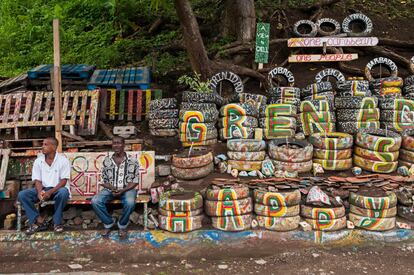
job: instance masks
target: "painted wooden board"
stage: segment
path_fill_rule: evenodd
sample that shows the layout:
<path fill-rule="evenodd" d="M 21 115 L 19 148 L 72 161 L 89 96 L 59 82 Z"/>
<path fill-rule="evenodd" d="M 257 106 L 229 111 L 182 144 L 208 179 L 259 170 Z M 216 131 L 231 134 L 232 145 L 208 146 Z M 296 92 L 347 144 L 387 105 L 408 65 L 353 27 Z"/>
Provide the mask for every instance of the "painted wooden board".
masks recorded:
<path fill-rule="evenodd" d="M 289 60 L 287 60 L 291 63 L 295 63 L 316 62 L 337 62 L 350 61 L 358 59 L 358 54 L 354 54 L 350 53 L 351 54 L 324 54 L 326 55 L 320 54 L 313 54 L 305 55 L 307 54 L 299 55 L 293 55 L 289 56 Z"/>
<path fill-rule="evenodd" d="M 377 37 L 327 37 L 305 38 L 292 38 L 288 40 L 288 47 L 323 47 L 326 42 L 326 46 L 337 47 L 359 47 L 376 46 L 379 41 Z"/>
<path fill-rule="evenodd" d="M 117 90 L 129 87 L 130 88 L 149 89 L 151 80 L 150 69 L 147 67 L 130 67 L 132 68 L 119 69 L 99 70 L 95 70 L 89 81 L 88 85 L 88 89 L 92 90 L 101 87 L 116 88 Z"/>

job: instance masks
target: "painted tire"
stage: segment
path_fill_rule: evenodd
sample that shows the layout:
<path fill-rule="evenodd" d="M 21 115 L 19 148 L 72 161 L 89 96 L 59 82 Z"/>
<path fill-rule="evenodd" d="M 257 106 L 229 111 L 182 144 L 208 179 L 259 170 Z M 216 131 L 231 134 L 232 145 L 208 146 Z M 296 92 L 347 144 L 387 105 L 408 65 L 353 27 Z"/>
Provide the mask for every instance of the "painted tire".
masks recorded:
<path fill-rule="evenodd" d="M 399 134 L 388 130 L 388 131 L 381 129 L 374 130 L 368 129 L 370 130 L 361 130 L 356 136 L 356 145 L 357 145 L 363 148 L 375 151 L 386 152 L 391 152 L 398 151 L 400 148 L 402 140 Z"/>
<path fill-rule="evenodd" d="M 266 146 L 266 145 L 265 141 L 261 140 L 249 139 L 235 139 L 227 141 L 227 149 L 231 151 L 246 152 L 256 152 L 260 151 L 265 150 Z"/>
<path fill-rule="evenodd" d="M 296 118 L 292 117 L 278 116 L 274 116 L 276 117 L 268 117 L 259 119 L 259 126 L 264 129 L 272 127 L 272 128 L 277 129 L 283 128 L 284 129 L 292 129 L 296 130 L 297 124 Z M 266 127 L 269 126 L 271 127 Z"/>
<path fill-rule="evenodd" d="M 202 167 L 196 168 L 180 168 L 172 166 L 171 167 L 172 172 L 171 170 L 173 176 L 179 179 L 186 180 L 193 180 L 203 178 L 210 174 L 210 173 L 214 171 L 214 163 L 211 163 L 207 165 Z"/>
<path fill-rule="evenodd" d="M 163 193 L 160 197 L 159 204 L 159 208 L 163 208 L 165 210 L 169 211 L 188 212 L 194 210 L 199 209 L 203 207 L 203 198 L 199 192 L 185 191 L 170 191 Z M 182 197 L 186 197 L 185 199 Z"/>
<path fill-rule="evenodd" d="M 244 117 L 239 117 L 240 119 L 238 125 L 245 127 L 255 128 L 259 126 L 258 120 L 256 117 L 246 116 L 242 116 Z M 224 117 L 220 119 L 218 124 L 219 126 L 219 128 L 224 128 L 224 125 L 229 124 L 228 118 Z"/>
<path fill-rule="evenodd" d="M 379 210 L 362 208 L 351 204 L 350 207 L 350 212 L 356 215 L 363 216 L 361 217 L 380 218 L 391 218 L 396 216 L 397 214 L 397 207 L 393 207 L 388 209 L 383 209 Z"/>
<path fill-rule="evenodd" d="M 326 93 L 321 93 L 310 96 L 305 97 L 302 99 L 303 101 L 308 100 L 328 100 L 326 101 L 334 102 L 334 97 L 335 99 L 333 92 L 324 92 Z"/>
<path fill-rule="evenodd" d="M 328 231 L 326 232 L 340 230 L 346 228 L 347 225 L 346 220 L 346 216 L 341 218 L 330 220 L 323 220 L 309 219 L 305 219 L 306 222 L 311 225 L 312 229 L 318 231 Z"/>
<path fill-rule="evenodd" d="M 376 97 L 359 97 L 353 96 L 355 97 L 336 97 L 335 100 L 335 107 L 338 109 L 361 109 L 362 106 L 366 109 L 371 108 L 377 108 L 378 106 L 378 98 Z"/>
<path fill-rule="evenodd" d="M 402 143 L 401 147 L 405 149 L 410 151 L 414 151 L 414 130 L 410 130 L 412 131 L 405 131 L 402 135 Z"/>
<path fill-rule="evenodd" d="M 259 227 L 263 228 L 267 230 L 276 231 L 289 231 L 297 229 L 299 225 L 300 220 L 300 216 L 288 217 L 274 217 L 260 216 L 256 216 L 259 226 Z"/>
<path fill-rule="evenodd" d="M 409 163 L 414 163 L 414 153 L 413 151 L 409 151 L 404 149 L 400 149 L 400 159 L 404 161 L 411 162 Z"/>
<path fill-rule="evenodd" d="M 239 102 L 243 104 L 244 103 L 248 103 L 256 105 L 260 108 L 263 106 L 265 106 L 267 102 L 267 97 L 263 95 L 258 94 L 246 93 L 239 93 L 241 94 L 237 94 L 238 103 Z"/>
<path fill-rule="evenodd" d="M 338 34 L 341 30 L 341 26 L 339 22 L 333 19 L 329 18 L 320 18 L 316 23 L 318 31 L 318 34 L 322 36 L 330 36 Z M 329 32 L 323 30 L 322 27 L 323 24 L 328 24 L 334 27 L 334 30 Z"/>
<path fill-rule="evenodd" d="M 265 111 L 260 113 L 260 117 L 265 118 L 263 117 L 267 117 L 282 116 L 295 117 L 297 113 L 297 107 L 293 105 L 289 104 L 270 104 L 263 110 Z"/>
<path fill-rule="evenodd" d="M 289 217 L 298 216 L 300 212 L 300 208 L 299 205 L 278 207 L 259 204 L 256 203 L 254 206 L 254 212 L 258 215 L 262 216 L 275 217 Z"/>
<path fill-rule="evenodd" d="M 332 150 L 320 149 L 314 148 L 313 153 L 313 158 L 315 159 L 328 160 L 345 160 L 351 158 L 352 158 L 352 148 L 339 150 Z"/>
<path fill-rule="evenodd" d="M 188 91 L 184 91 L 182 95 L 182 100 L 183 102 L 202 103 L 216 103 L 219 97 L 219 95 L 218 94 L 214 92 L 210 93 L 204 93 Z"/>
<path fill-rule="evenodd" d="M 295 79 L 291 71 L 290 72 L 287 68 L 281 67 L 276 67 L 269 71 L 268 76 L 269 81 L 277 76 L 282 76 L 286 81 L 287 86 L 293 87 L 295 83 Z"/>
<path fill-rule="evenodd" d="M 152 129 L 171 129 L 178 128 L 179 119 L 177 118 L 173 118 L 171 119 L 163 119 L 149 120 L 149 128 Z"/>
<path fill-rule="evenodd" d="M 276 98 L 293 98 L 300 99 L 300 95 L 301 89 L 296 87 L 272 87 L 268 92 L 269 98 L 275 97 Z"/>
<path fill-rule="evenodd" d="M 336 84 L 337 88 L 336 95 L 339 97 L 352 97 L 356 96 L 367 97 L 371 96 L 371 92 L 369 86 L 369 82 L 364 80 L 347 80 L 343 81 L 338 81 Z"/>
<path fill-rule="evenodd" d="M 337 131 L 350 134 L 354 134 L 358 133 L 361 129 L 370 129 L 375 130 L 380 128 L 380 122 L 378 121 L 362 122 L 356 121 L 358 122 L 342 122 L 340 121 L 336 123 L 337 125 Z"/>
<path fill-rule="evenodd" d="M 406 79 L 405 77 L 404 84 L 405 86 L 409 86 L 414 85 L 414 75 L 412 75 L 408 76 Z M 412 58 L 411 60 L 411 64 L 413 64 Z"/>
<path fill-rule="evenodd" d="M 221 107 L 220 112 L 220 116 L 224 117 L 228 115 L 230 111 L 230 113 L 232 113 L 236 112 L 238 117 L 239 116 L 245 116 L 258 117 L 258 109 L 253 105 L 249 103 L 240 104 L 232 103 Z M 238 111 L 233 111 L 233 110 L 237 110 Z"/>
<path fill-rule="evenodd" d="M 401 118 L 404 117 L 401 122 L 402 124 L 405 121 L 413 123 L 414 119 L 414 112 L 392 111 L 394 110 L 382 110 L 381 113 L 380 118 L 381 122 L 392 122 L 397 121 L 397 118 Z"/>
<path fill-rule="evenodd" d="M 268 99 L 268 103 L 269 105 L 274 104 L 288 104 L 293 106 L 297 108 L 297 110 L 300 106 L 301 100 L 297 98 L 277 98 L 273 97 Z"/>
<path fill-rule="evenodd" d="M 217 73 L 211 77 L 210 88 L 215 92 L 217 92 L 217 85 L 221 82 L 225 80 L 229 82 L 233 85 L 235 94 L 243 93 L 244 89 L 244 86 L 240 76 L 230 71 L 222 71 Z"/>
<path fill-rule="evenodd" d="M 179 122 L 178 124 L 178 128 L 181 129 L 186 129 L 188 125 L 197 126 L 204 126 L 208 129 L 215 129 L 215 122 L 203 122 L 199 123 L 193 122 L 188 123 L 184 122 Z"/>
<path fill-rule="evenodd" d="M 249 196 L 248 198 L 238 200 L 218 201 L 213 201 L 205 200 L 204 205 L 204 210 L 206 214 L 211 217 L 242 215 L 251 213 L 253 209 L 252 200 Z M 234 210 L 229 212 L 229 209 Z"/>
<path fill-rule="evenodd" d="M 331 111 L 333 112 L 319 112 L 316 114 L 318 122 L 323 123 L 329 123 L 336 122 L 336 116 L 335 112 Z M 304 112 L 299 114 L 299 117 L 302 123 L 304 123 L 304 121 L 309 121 L 315 113 L 309 112 Z"/>
<path fill-rule="evenodd" d="M 261 161 L 242 161 L 232 160 L 228 160 L 228 165 L 229 165 L 233 168 L 231 169 L 236 169 L 240 171 L 253 171 L 260 170 L 261 168 Z"/>
<path fill-rule="evenodd" d="M 309 141 L 315 148 L 329 150 L 340 150 L 345 149 L 352 148 L 353 144 L 353 136 L 345 133 L 336 132 L 332 132 L 330 133 L 317 133 L 313 134 L 309 137 Z"/>
<path fill-rule="evenodd" d="M 414 94 L 414 85 L 409 85 L 411 86 L 405 86 L 403 89 L 404 95 L 410 95 Z"/>
<path fill-rule="evenodd" d="M 211 218 L 212 224 L 213 227 L 220 230 L 225 231 L 243 231 L 251 228 L 252 214 L 246 215 L 229 216 L 221 217 L 213 217 Z"/>
<path fill-rule="evenodd" d="M 378 100 L 379 106 L 381 110 L 381 111 L 386 110 L 395 110 L 395 99 L 397 98 L 389 97 L 379 97 Z"/>
<path fill-rule="evenodd" d="M 380 89 L 388 87 L 403 87 L 403 85 L 404 83 L 402 78 L 400 77 L 385 77 L 387 78 L 373 79 L 373 80 L 369 82 L 371 91 L 373 89 Z"/>
<path fill-rule="evenodd" d="M 191 143 L 192 142 L 197 143 L 201 141 L 205 141 L 215 139 L 217 139 L 218 135 L 218 132 L 216 128 L 207 129 L 204 137 L 199 137 L 199 133 L 194 133 L 194 136 L 190 134 L 190 133 L 186 131 L 185 132 L 181 131 L 184 129 L 181 129 L 180 136 L 180 140 L 187 143 Z M 197 128 L 198 126 L 202 126 L 203 123 L 194 123 L 190 126 L 194 126 L 192 127 Z"/>
<path fill-rule="evenodd" d="M 253 190 L 253 196 L 256 203 L 263 205 L 278 207 L 288 207 L 300 204 L 301 194 L 299 190 L 289 191 L 277 192 L 258 189 Z"/>
<path fill-rule="evenodd" d="M 233 126 L 235 127 L 231 127 L 231 129 L 223 129 L 225 128 L 220 129 L 219 133 L 220 139 L 224 140 L 231 139 L 250 139 L 254 138 L 255 132 L 255 128 L 245 127 L 239 127 Z"/>
<path fill-rule="evenodd" d="M 311 135 L 315 133 L 328 133 L 335 132 L 336 128 L 336 124 L 334 123 L 320 123 L 317 125 L 313 123 L 305 126 L 308 126 L 304 128 L 303 129 L 302 125 L 298 126 L 298 132 L 302 132 L 307 136 Z"/>
<path fill-rule="evenodd" d="M 398 151 L 392 152 L 382 152 L 374 151 L 362 148 L 358 146 L 354 146 L 354 154 L 365 159 L 382 162 L 393 162 L 397 161 L 399 156 L 399 152 Z"/>
<path fill-rule="evenodd" d="M 411 222 L 414 222 L 414 211 L 412 211 L 413 208 L 411 206 L 409 207 L 401 205 L 398 205 L 398 216 L 403 218 Z"/>
<path fill-rule="evenodd" d="M 181 168 L 185 168 L 187 169 L 192 168 L 196 168 L 205 166 L 213 162 L 213 155 L 211 152 L 200 150 L 202 151 L 192 151 L 193 156 L 188 157 L 188 149 L 180 154 L 174 154 L 172 157 L 172 164 L 174 167 Z"/>
<path fill-rule="evenodd" d="M 193 111 L 202 111 L 207 110 L 216 109 L 216 104 L 212 103 L 200 103 L 186 102 L 182 102 L 180 106 L 180 110 Z"/>
<path fill-rule="evenodd" d="M 367 36 L 371 33 L 373 29 L 373 25 L 371 19 L 365 15 L 361 13 L 355 13 L 346 17 L 342 23 L 342 28 L 343 32 L 347 34 L 349 36 Z M 365 27 L 363 31 L 357 33 L 352 31 L 351 24 L 354 21 L 359 21 L 364 23 Z"/>
<path fill-rule="evenodd" d="M 318 30 L 317 25 L 313 22 L 309 20 L 300 20 L 296 22 L 293 27 L 293 32 L 296 36 L 301 37 L 315 37 L 317 34 Z M 311 29 L 312 30 L 308 33 L 300 33 L 299 30 L 298 30 L 301 25 L 305 25 L 310 27 Z"/>
<path fill-rule="evenodd" d="M 315 77 L 315 82 L 318 83 L 322 82 L 325 78 L 329 78 L 330 77 L 334 78 L 337 82 L 343 82 L 346 80 L 344 75 L 338 70 L 332 68 L 328 68 L 319 72 Z M 339 27 L 339 22 L 338 25 Z M 331 81 L 326 81 L 329 82 Z M 326 17 L 325 19 L 327 19 Z M 323 20 L 322 18 L 321 20 Z"/>
<path fill-rule="evenodd" d="M 362 109 L 338 109 L 336 110 L 337 120 L 346 122 L 361 121 L 365 122 L 378 121 L 380 118 L 380 112 L 379 108 L 375 108 L 373 109 L 366 109 L 365 111 L 370 113 L 368 114 L 370 114 L 368 118 L 364 118 L 363 115 L 364 110 Z M 381 114 L 382 116 L 382 111 Z"/>
<path fill-rule="evenodd" d="M 218 118 L 219 113 L 217 109 L 215 108 L 213 109 L 207 109 L 202 111 L 198 111 L 180 110 L 179 115 L 180 122 L 181 121 L 188 121 L 188 118 L 193 117 L 199 122 L 216 122 Z"/>
<path fill-rule="evenodd" d="M 265 139 L 269 140 L 281 138 L 294 138 L 295 134 L 295 129 L 277 128 L 273 129 L 264 129 L 264 135 Z"/>
<path fill-rule="evenodd" d="M 301 94 L 302 97 L 306 97 L 316 95 L 322 93 L 331 92 L 333 91 L 333 87 L 331 82 L 327 81 L 323 81 L 321 82 L 310 84 L 304 88 L 302 89 Z"/>
<path fill-rule="evenodd" d="M 188 142 L 182 141 L 182 145 L 183 147 L 200 146 L 210 146 L 216 144 L 217 144 L 218 140 L 216 139 L 207 139 L 209 140 L 204 140 L 196 142 Z"/>
<path fill-rule="evenodd" d="M 223 188 L 208 188 L 205 195 L 207 200 L 212 201 L 221 201 L 240 200 L 249 197 L 249 189 L 247 185 L 236 185 L 232 186 L 228 186 Z"/>
<path fill-rule="evenodd" d="M 398 123 L 390 122 L 384 122 L 380 121 L 380 128 L 390 130 L 396 133 L 401 133 L 405 131 L 414 130 L 414 123 L 410 122 L 402 123 L 403 122 Z"/>
<path fill-rule="evenodd" d="M 162 208 L 159 208 L 158 211 L 160 215 L 168 217 L 172 217 L 176 216 L 183 217 L 191 217 L 198 216 L 203 214 L 203 208 L 201 208 L 193 210 L 181 212 L 178 211 L 166 210 Z"/>
<path fill-rule="evenodd" d="M 366 65 L 365 70 L 365 76 L 368 81 L 373 81 L 374 79 L 371 74 L 371 71 L 373 67 L 380 64 L 387 67 L 391 73 L 391 77 L 395 77 L 394 78 L 398 76 L 398 68 L 396 64 L 390 59 L 382 57 L 378 57 L 373 59 Z"/>
<path fill-rule="evenodd" d="M 367 209 L 380 210 L 392 208 L 396 206 L 397 204 L 397 197 L 395 193 L 393 192 L 388 193 L 386 196 L 378 197 L 365 196 L 357 194 L 358 193 L 351 192 L 349 196 L 349 203 L 358 207 Z"/>
<path fill-rule="evenodd" d="M 176 109 L 177 107 L 177 100 L 174 98 L 163 98 L 165 99 L 160 99 L 152 100 L 150 103 L 150 112 L 153 111 L 155 111 L 167 109 Z"/>
<path fill-rule="evenodd" d="M 242 152 L 232 151 L 228 151 L 227 154 L 229 159 L 233 160 L 242 161 L 262 161 L 265 159 L 266 155 L 266 151 L 250 152 Z"/>
<path fill-rule="evenodd" d="M 399 167 L 402 166 L 406 166 L 409 170 L 414 164 L 414 163 L 409 162 L 401 160 L 399 160 L 398 163 Z"/>
<path fill-rule="evenodd" d="M 333 220 L 344 217 L 345 215 L 345 206 L 329 208 L 313 207 L 305 205 L 301 205 L 301 214 L 300 214 L 303 218 L 317 220 L 323 221 L 324 220 Z"/>
<path fill-rule="evenodd" d="M 170 216 L 158 215 L 159 225 L 160 228 L 167 231 L 175 233 L 184 233 L 193 231 L 202 228 L 202 222 L 205 216 L 203 215 L 183 217 L 179 216 Z"/>
<path fill-rule="evenodd" d="M 354 155 L 353 160 L 354 164 L 359 167 L 367 171 L 378 173 L 391 173 L 396 171 L 398 164 L 398 162 L 387 162 L 375 161 L 363 158 L 356 155 Z"/>
<path fill-rule="evenodd" d="M 305 100 L 301 102 L 299 113 L 310 112 L 317 112 L 315 111 L 322 112 L 329 112 L 334 110 L 334 103 L 333 101 L 321 100 Z"/>
<path fill-rule="evenodd" d="M 305 162 L 311 160 L 313 155 L 313 146 L 309 142 L 300 140 L 290 139 L 276 139 L 269 142 L 269 147 L 268 152 L 270 157 L 275 160 L 285 162 L 295 162 L 293 163 L 301 162 Z M 286 142 L 299 148 L 286 148 Z"/>
<path fill-rule="evenodd" d="M 371 89 L 372 92 L 374 96 L 393 97 L 401 96 L 402 92 L 402 89 L 398 87 L 385 87 L 383 88 L 375 89 Z"/>
<path fill-rule="evenodd" d="M 313 162 L 316 163 L 320 164 L 323 168 L 324 170 L 331 171 L 343 171 L 351 169 L 353 163 L 352 158 L 346 159 L 333 160 L 315 159 L 314 157 Z"/>
<path fill-rule="evenodd" d="M 177 118 L 179 113 L 178 109 L 165 109 L 167 110 L 162 110 L 150 111 L 148 116 L 149 120 L 164 119 Z"/>
<path fill-rule="evenodd" d="M 303 162 L 298 162 L 294 163 L 290 162 L 285 162 L 274 160 L 272 160 L 272 162 L 275 167 L 276 172 L 278 170 L 292 172 L 304 173 L 308 172 L 312 170 L 312 160 L 307 161 Z"/>
<path fill-rule="evenodd" d="M 178 133 L 178 129 L 150 129 L 150 135 L 154 136 L 163 137 L 172 137 L 177 135 Z"/>
<path fill-rule="evenodd" d="M 390 230 L 395 228 L 396 219 L 395 218 L 373 218 L 360 216 L 352 213 L 350 213 L 349 216 L 349 220 L 354 223 L 356 227 L 371 231 L 385 231 Z"/>

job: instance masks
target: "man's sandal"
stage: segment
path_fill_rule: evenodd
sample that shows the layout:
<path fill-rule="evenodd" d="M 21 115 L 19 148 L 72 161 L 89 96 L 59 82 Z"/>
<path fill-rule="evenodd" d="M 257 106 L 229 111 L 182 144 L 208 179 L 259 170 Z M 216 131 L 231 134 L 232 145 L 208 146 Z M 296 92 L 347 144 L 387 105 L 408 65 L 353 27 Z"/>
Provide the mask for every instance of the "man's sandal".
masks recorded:
<path fill-rule="evenodd" d="M 62 225 L 55 225 L 54 228 L 54 232 L 57 233 L 61 233 L 65 230 L 64 229 Z"/>
<path fill-rule="evenodd" d="M 24 232 L 28 235 L 31 235 L 37 232 L 46 231 L 48 228 L 47 222 L 44 222 L 39 225 L 40 224 L 31 224 L 27 230 Z"/>

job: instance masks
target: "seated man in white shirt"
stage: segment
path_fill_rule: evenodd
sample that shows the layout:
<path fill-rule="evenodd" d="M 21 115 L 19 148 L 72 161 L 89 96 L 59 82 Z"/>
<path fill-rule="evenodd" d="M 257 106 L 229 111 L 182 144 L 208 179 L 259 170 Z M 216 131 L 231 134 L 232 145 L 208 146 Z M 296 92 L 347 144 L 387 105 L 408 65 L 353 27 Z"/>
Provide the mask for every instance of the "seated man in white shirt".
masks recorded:
<path fill-rule="evenodd" d="M 53 216 L 54 230 L 58 233 L 63 231 L 62 223 L 62 212 L 70 196 L 70 185 L 69 181 L 71 168 L 68 159 L 62 154 L 56 152 L 58 144 L 57 138 L 49 137 L 43 141 L 42 150 L 43 154 L 39 154 L 33 165 L 32 175 L 32 179 L 35 183 L 35 187 L 21 191 L 18 195 L 18 200 L 22 205 L 29 220 L 30 227 L 25 234 L 32 234 L 36 232 L 47 230 L 47 224 L 43 222 L 34 204 L 40 201 L 45 201 L 51 199 L 55 201 L 55 211 Z"/>

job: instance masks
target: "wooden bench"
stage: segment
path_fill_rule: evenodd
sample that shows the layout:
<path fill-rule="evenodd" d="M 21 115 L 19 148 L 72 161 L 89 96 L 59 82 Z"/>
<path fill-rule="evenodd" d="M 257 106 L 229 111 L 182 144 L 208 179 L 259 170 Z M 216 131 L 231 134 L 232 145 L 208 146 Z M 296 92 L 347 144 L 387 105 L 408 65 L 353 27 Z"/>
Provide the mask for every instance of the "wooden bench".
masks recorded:
<path fill-rule="evenodd" d="M 144 230 L 148 230 L 148 203 L 151 199 L 149 195 L 144 195 L 140 194 L 136 199 L 136 203 L 140 204 L 141 202 L 144 206 Z M 21 223 L 22 207 L 21 203 L 17 200 L 17 231 L 21 231 Z M 87 200 L 69 200 L 67 204 L 68 205 L 88 205 L 92 204 L 90 199 L 85 199 Z M 45 201 L 47 202 L 38 203 L 37 206 L 39 207 L 43 207 L 49 205 L 54 205 L 54 201 Z M 109 204 L 120 204 L 122 200 L 114 200 L 108 203 Z"/>

